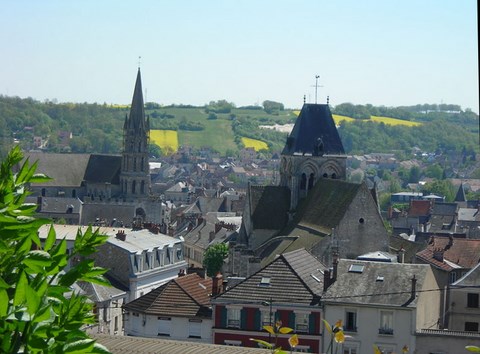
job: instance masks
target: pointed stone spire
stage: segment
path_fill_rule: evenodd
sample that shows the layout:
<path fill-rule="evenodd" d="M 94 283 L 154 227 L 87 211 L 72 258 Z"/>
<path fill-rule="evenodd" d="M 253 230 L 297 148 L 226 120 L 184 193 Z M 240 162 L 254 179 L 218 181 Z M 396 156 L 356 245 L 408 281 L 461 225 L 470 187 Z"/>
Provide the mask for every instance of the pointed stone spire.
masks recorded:
<path fill-rule="evenodd" d="M 140 67 L 138 70 L 135 86 L 129 117 L 128 127 L 135 130 L 137 132 L 146 130 L 145 123 L 145 115 L 143 95 L 142 88 Z"/>

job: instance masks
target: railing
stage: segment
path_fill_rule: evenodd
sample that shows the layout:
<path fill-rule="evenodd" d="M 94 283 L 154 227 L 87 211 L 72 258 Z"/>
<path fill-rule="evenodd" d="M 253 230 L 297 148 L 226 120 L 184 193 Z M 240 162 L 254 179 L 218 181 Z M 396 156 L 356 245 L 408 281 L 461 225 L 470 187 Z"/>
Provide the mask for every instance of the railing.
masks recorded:
<path fill-rule="evenodd" d="M 240 327 L 240 320 L 230 319 L 228 319 L 227 323 L 227 327 L 231 327 L 238 328 Z"/>
<path fill-rule="evenodd" d="M 388 335 L 393 335 L 394 331 L 392 328 L 379 328 L 379 334 Z"/>

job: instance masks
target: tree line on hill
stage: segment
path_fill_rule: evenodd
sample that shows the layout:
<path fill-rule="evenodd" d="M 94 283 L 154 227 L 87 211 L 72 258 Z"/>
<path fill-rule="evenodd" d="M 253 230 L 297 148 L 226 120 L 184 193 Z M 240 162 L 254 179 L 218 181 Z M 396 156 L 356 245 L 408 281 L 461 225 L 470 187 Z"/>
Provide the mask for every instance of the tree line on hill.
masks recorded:
<path fill-rule="evenodd" d="M 416 146 L 425 151 L 432 152 L 438 151 L 459 153 L 464 150 L 478 152 L 479 117 L 470 110 L 462 111 L 458 105 L 419 105 L 407 107 L 377 107 L 370 105 L 354 105 L 350 103 L 344 103 L 331 108 L 333 113 L 358 119 L 353 122 L 342 122 L 338 129 L 347 153 L 361 154 L 375 152 L 406 151 Z M 121 151 L 123 122 L 129 111 L 129 107 L 113 107 L 106 104 L 40 102 L 30 98 L 0 96 L 0 156 L 4 156 L 14 141 L 27 150 L 32 148 L 33 136 L 39 136 L 49 142 L 44 147 L 47 151 L 85 153 L 117 153 Z M 253 106 L 237 107 L 232 103 L 225 100 L 217 100 L 200 107 L 188 105 L 161 106 L 157 103 L 147 102 L 145 106 L 150 118 L 152 128 L 178 130 L 205 130 L 205 125 L 197 119 L 190 119 L 189 114 L 197 114 L 200 108 L 205 115 L 205 122 L 209 119 L 228 119 L 231 123 L 237 145 L 241 149 L 241 136 L 265 141 L 271 150 L 277 151 L 282 149 L 287 134 L 259 128 L 260 125 L 276 123 L 292 123 L 295 119 L 282 115 L 285 109 L 282 103 L 268 100 L 264 101 L 262 106 Z M 393 126 L 370 122 L 366 117 L 371 115 L 384 116 L 418 121 L 425 123 L 418 127 Z M 62 146 L 58 140 L 58 131 L 69 131 L 73 135 L 68 146 Z M 176 116 L 176 110 L 182 108 L 182 117 Z"/>

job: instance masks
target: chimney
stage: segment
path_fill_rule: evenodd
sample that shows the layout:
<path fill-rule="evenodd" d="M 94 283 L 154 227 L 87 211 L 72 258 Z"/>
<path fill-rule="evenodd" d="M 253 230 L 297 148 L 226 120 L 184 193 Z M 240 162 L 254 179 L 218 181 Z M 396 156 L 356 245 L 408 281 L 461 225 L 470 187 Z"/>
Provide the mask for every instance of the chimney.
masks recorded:
<path fill-rule="evenodd" d="M 449 234 L 449 241 L 447 245 L 446 245 L 444 249 L 445 251 L 451 248 L 453 245 L 454 240 L 453 239 L 453 235 L 451 234 Z"/>
<path fill-rule="evenodd" d="M 185 270 L 184 269 L 180 269 L 178 273 L 178 277 L 186 276 L 185 275 Z"/>
<path fill-rule="evenodd" d="M 440 248 L 435 248 L 433 251 L 433 258 L 438 261 L 441 262 L 445 261 L 444 260 L 444 250 Z"/>
<path fill-rule="evenodd" d="M 400 263 L 404 263 L 405 261 L 405 249 L 402 247 L 401 247 L 398 252 L 398 262 Z"/>
<path fill-rule="evenodd" d="M 414 274 L 411 280 L 411 298 L 412 300 L 415 299 L 416 293 L 416 286 L 417 280 L 415 276 Z"/>
<path fill-rule="evenodd" d="M 324 270 L 324 278 L 323 291 L 325 292 L 331 284 L 331 273 L 329 269 L 325 269 L 327 270 Z"/>
<path fill-rule="evenodd" d="M 118 230 L 117 235 L 116 233 L 116 238 L 122 241 L 125 241 L 126 239 L 126 235 L 124 230 Z"/>
<path fill-rule="evenodd" d="M 210 231 L 209 234 L 209 242 L 212 242 L 213 241 L 215 237 L 215 233 L 214 231 Z"/>
<path fill-rule="evenodd" d="M 332 260 L 333 266 L 332 283 L 336 281 L 337 277 L 338 263 L 338 253 L 336 252 L 334 252 L 333 257 L 333 262 Z"/>
<path fill-rule="evenodd" d="M 219 295 L 222 291 L 223 277 L 221 273 L 219 272 L 217 272 L 216 276 L 213 277 L 212 282 L 212 296 L 214 296 Z"/>

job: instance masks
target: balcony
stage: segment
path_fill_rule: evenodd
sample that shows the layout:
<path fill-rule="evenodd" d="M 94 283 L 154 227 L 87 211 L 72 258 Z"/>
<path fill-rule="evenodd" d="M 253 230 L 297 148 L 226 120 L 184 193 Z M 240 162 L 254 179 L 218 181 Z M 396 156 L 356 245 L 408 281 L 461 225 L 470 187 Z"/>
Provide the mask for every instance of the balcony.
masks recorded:
<path fill-rule="evenodd" d="M 379 334 L 386 335 L 393 335 L 394 331 L 392 328 L 379 328 Z"/>

